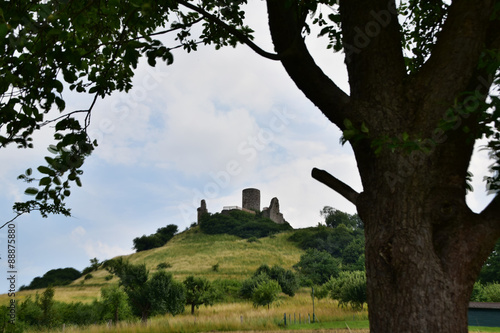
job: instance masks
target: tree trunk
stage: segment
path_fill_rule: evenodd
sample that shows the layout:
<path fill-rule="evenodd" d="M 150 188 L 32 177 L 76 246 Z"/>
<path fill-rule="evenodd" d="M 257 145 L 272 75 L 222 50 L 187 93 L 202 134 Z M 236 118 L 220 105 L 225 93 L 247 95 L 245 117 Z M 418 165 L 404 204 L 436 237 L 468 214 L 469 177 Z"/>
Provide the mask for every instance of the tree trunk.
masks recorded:
<path fill-rule="evenodd" d="M 377 159 L 368 162 L 366 151 L 358 162 L 364 182 L 365 191 L 358 196 L 357 203 L 358 212 L 365 224 L 367 289 L 371 332 L 436 332 L 467 333 L 467 309 L 474 282 L 484 261 L 493 248 L 499 232 L 491 232 L 487 237 L 479 216 L 470 211 L 465 202 L 465 183 L 456 180 L 464 179 L 468 164 L 456 150 L 461 150 L 466 154 L 472 147 L 462 142 L 456 144 L 451 137 L 427 153 L 419 150 L 408 152 L 398 150 L 372 157 Z M 354 148 L 358 152 L 363 148 Z"/>

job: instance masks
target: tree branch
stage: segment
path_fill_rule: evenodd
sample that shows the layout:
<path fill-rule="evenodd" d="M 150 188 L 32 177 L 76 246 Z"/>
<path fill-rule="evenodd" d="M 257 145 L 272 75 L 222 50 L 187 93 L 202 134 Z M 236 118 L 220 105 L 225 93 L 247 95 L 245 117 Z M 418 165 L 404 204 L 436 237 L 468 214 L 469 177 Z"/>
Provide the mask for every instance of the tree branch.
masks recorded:
<path fill-rule="evenodd" d="M 213 15 L 205 10 L 186 1 L 180 0 L 178 3 L 200 14 L 208 20 L 215 23 L 223 28 L 233 35 L 238 38 L 239 41 L 248 46 L 255 52 L 263 57 L 273 60 L 280 60 L 280 56 L 277 54 L 268 52 L 262 49 L 249 39 L 249 37 L 244 34 L 240 31 L 224 22 L 214 15 Z"/>
<path fill-rule="evenodd" d="M 313 168 L 311 173 L 312 177 L 325 185 L 329 187 L 341 195 L 349 201 L 355 205 L 356 205 L 357 199 L 360 194 L 343 182 L 333 176 L 326 171 L 315 168 Z"/>
<path fill-rule="evenodd" d="M 495 229 L 500 229 L 500 196 L 498 193 L 495 197 L 488 205 L 480 214 L 480 215 L 488 224 L 496 226 L 495 227 Z"/>
<path fill-rule="evenodd" d="M 426 101 L 433 100 L 442 105 L 453 103 L 456 96 L 466 90 L 477 68 L 478 59 L 485 46 L 487 33 L 489 25 L 484 23 L 489 21 L 493 8 L 493 1 L 486 0 L 470 2 L 466 0 L 456 0 L 450 5 L 447 17 L 441 32 L 437 35 L 437 40 L 430 57 L 415 76 L 415 83 L 420 92 L 419 98 Z"/>
<path fill-rule="evenodd" d="M 348 69 L 351 98 L 358 100 L 371 101 L 387 107 L 393 105 L 400 100 L 403 90 L 403 83 L 406 76 L 406 71 L 401 38 L 401 29 L 398 18 L 395 0 L 364 0 L 348 1 L 340 1 L 340 12 L 341 16 L 343 44 L 346 64 Z"/>
<path fill-rule="evenodd" d="M 270 32 L 272 37 L 273 43 L 278 54 L 282 57 L 281 61 L 288 74 L 298 87 L 321 111 L 331 122 L 337 125 L 340 129 L 344 129 L 344 120 L 347 115 L 347 109 L 346 107 L 350 100 L 349 96 L 330 79 L 315 62 L 308 50 L 302 35 L 306 16 L 299 6 L 299 2 L 283 0 L 268 0 L 267 2 Z"/>

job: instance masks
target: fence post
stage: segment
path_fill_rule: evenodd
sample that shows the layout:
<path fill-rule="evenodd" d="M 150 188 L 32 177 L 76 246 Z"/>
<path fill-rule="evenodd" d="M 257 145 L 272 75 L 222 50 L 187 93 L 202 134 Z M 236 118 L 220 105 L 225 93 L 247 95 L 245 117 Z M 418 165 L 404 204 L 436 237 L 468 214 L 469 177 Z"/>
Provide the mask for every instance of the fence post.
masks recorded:
<path fill-rule="evenodd" d="M 308 324 L 312 323 L 310 321 L 310 314 L 308 314 Z"/>
<path fill-rule="evenodd" d="M 285 312 L 284 314 L 284 326 L 288 325 L 287 324 L 286 319 L 287 319 L 286 314 Z"/>

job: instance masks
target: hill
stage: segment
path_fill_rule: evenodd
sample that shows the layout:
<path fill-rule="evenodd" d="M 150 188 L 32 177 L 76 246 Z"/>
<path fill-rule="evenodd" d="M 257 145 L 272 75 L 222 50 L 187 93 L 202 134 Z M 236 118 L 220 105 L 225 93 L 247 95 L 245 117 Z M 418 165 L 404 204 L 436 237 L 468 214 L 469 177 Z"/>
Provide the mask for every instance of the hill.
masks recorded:
<path fill-rule="evenodd" d="M 122 257 L 134 264 L 145 264 L 151 272 L 157 271 L 157 265 L 161 263 L 167 263 L 172 266 L 166 270 L 173 274 L 176 279 L 182 280 L 189 275 L 204 276 L 210 280 L 221 279 L 230 279 L 243 280 L 249 277 L 261 264 L 276 265 L 289 269 L 298 262 L 303 251 L 287 239 L 293 231 L 285 232 L 251 242 L 245 239 L 225 234 L 217 235 L 207 235 L 199 231 L 198 227 L 194 227 L 177 235 L 162 247 L 136 253 Z M 67 302 L 90 302 L 99 297 L 101 286 L 112 283 L 118 283 L 118 277 L 109 278 L 110 273 L 101 267 L 99 270 L 92 272 L 92 278 L 88 279 L 82 277 L 63 287 L 55 287 L 55 300 Z M 16 293 L 17 301 L 22 300 L 29 295 L 34 295 L 42 290 L 29 290 Z M 7 295 L 0 295 L 0 304 L 7 304 Z M 218 270 L 214 271 L 213 266 L 218 264 Z"/>

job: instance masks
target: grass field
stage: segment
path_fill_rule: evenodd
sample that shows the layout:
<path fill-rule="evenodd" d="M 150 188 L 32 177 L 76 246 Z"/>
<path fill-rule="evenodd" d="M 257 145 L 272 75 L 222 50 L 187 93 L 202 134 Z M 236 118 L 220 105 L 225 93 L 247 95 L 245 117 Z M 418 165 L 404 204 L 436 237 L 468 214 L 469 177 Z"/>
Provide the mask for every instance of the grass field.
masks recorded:
<path fill-rule="evenodd" d="M 83 328 L 71 327 L 65 327 L 65 332 L 89 332 L 93 333 L 108 332 L 155 332 L 176 333 L 181 332 L 188 333 L 229 331 L 236 332 L 241 331 L 250 332 L 254 331 L 263 332 L 283 331 L 284 327 L 283 317 L 285 312 L 292 322 L 285 328 L 305 332 L 309 330 L 317 332 L 327 328 L 330 333 L 333 329 L 340 328 L 339 332 L 346 328 L 346 322 L 351 329 L 358 328 L 364 328 L 364 332 L 368 332 L 367 310 L 357 312 L 350 309 L 339 308 L 336 301 L 330 300 L 315 301 L 315 313 L 319 323 L 309 323 L 308 317 L 312 319 L 312 301 L 308 289 L 302 289 L 293 298 L 283 295 L 280 302 L 269 309 L 262 307 L 256 308 L 249 302 L 223 303 L 208 307 L 200 307 L 192 316 L 187 308 L 183 314 L 174 317 L 169 315 L 155 317 L 148 321 L 148 325 L 144 326 L 140 322 L 122 323 L 116 327 L 104 325 L 97 325 Z M 61 326 L 52 332 L 61 331 Z"/>
<path fill-rule="evenodd" d="M 303 333 L 344 333 L 352 331 L 358 333 L 368 333 L 369 323 L 366 309 L 360 312 L 339 308 L 336 301 L 327 299 L 315 302 L 316 323 L 309 323 L 307 319 L 312 315 L 312 302 L 308 288 L 302 290 L 293 297 L 283 296 L 278 304 L 273 305 L 270 309 L 253 307 L 250 302 L 223 303 L 208 307 L 202 307 L 192 316 L 188 308 L 183 314 L 176 316 L 162 316 L 151 318 L 146 327 L 138 321 L 118 324 L 118 326 L 97 325 L 88 327 L 64 327 L 64 332 L 89 332 L 93 333 L 108 332 L 163 332 L 168 333 L 229 332 L 262 332 L 271 333 L 287 331 L 299 331 Z M 173 274 L 176 279 L 181 281 L 189 275 L 203 276 L 211 280 L 220 279 L 233 279 L 242 280 L 248 278 L 261 264 L 278 265 L 288 269 L 298 262 L 303 251 L 287 240 L 291 233 L 287 232 L 253 242 L 227 235 L 204 235 L 195 228 L 175 236 L 172 240 L 163 247 L 130 255 L 125 258 L 135 265 L 145 263 L 151 272 L 156 271 L 157 264 L 165 262 L 172 266 L 166 270 Z M 93 278 L 86 281 L 83 277 L 64 287 L 56 287 L 54 299 L 65 303 L 78 302 L 89 303 L 99 298 L 101 288 L 105 285 L 118 282 L 118 278 L 106 279 L 110 274 L 104 269 L 92 272 Z M 41 294 L 44 290 L 32 290 L 15 293 L 17 301 L 22 302 L 27 296 Z M 500 332 L 500 328 L 470 327 L 469 332 Z M 7 304 L 9 299 L 6 295 L 0 295 L 0 304 Z M 285 330 L 283 318 L 286 312 L 288 322 Z M 51 332 L 61 332 L 63 327 L 59 327 Z M 217 264 L 219 268 L 216 272 L 211 268 Z"/>

